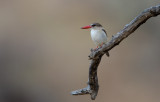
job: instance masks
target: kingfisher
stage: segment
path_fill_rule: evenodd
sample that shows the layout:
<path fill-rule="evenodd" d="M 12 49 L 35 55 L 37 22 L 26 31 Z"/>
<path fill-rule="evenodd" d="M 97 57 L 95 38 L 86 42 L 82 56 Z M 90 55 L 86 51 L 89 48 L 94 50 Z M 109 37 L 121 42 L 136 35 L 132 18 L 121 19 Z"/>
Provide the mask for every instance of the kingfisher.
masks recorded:
<path fill-rule="evenodd" d="M 91 33 L 91 37 L 96 46 L 98 46 L 93 50 L 97 50 L 97 49 L 102 47 L 102 45 L 107 43 L 107 37 L 108 39 L 107 33 L 103 27 L 100 23 L 95 23 L 88 25 L 81 28 L 82 29 L 90 29 L 91 30 L 90 35 Z M 106 55 L 109 57 L 109 53 L 107 51 Z"/>

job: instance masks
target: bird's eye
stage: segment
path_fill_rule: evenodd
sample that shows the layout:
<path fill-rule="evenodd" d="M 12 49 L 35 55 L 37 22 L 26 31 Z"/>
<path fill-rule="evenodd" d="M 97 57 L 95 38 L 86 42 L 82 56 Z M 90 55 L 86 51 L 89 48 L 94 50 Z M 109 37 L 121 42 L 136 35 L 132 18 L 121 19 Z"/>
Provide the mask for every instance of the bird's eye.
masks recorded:
<path fill-rule="evenodd" d="M 93 24 L 90 26 L 94 27 L 97 25 Z"/>

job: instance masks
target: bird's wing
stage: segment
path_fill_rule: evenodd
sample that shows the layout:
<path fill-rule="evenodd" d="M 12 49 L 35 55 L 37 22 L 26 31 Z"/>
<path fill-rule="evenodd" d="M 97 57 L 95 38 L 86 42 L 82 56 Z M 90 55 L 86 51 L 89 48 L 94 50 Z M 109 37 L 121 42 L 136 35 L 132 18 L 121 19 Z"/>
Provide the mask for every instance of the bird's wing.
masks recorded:
<path fill-rule="evenodd" d="M 102 29 L 102 31 L 104 31 L 107 37 L 107 31 L 106 33 L 105 29 Z"/>

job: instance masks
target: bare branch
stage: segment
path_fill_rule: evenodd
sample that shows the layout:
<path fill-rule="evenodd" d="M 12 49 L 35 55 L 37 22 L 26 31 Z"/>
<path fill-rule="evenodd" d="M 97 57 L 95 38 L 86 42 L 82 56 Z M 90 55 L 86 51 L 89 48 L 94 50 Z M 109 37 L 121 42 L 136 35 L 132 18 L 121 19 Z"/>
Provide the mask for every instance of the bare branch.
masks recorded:
<path fill-rule="evenodd" d="M 120 42 L 131 34 L 141 25 L 146 22 L 149 18 L 154 17 L 158 15 L 160 15 L 160 5 L 156 5 L 158 6 L 151 7 L 147 9 L 146 9 L 142 12 L 129 23 L 130 24 L 125 25 L 125 26 L 121 31 L 116 34 L 117 35 L 112 36 L 112 39 L 106 44 L 102 46 L 103 47 L 95 51 L 91 51 L 91 55 L 90 53 L 89 57 L 91 61 L 91 63 L 89 69 L 89 80 L 87 88 L 82 89 L 74 91 L 71 92 L 72 95 L 80 95 L 89 94 L 91 95 L 91 99 L 94 100 L 95 100 L 96 97 L 98 93 L 99 86 L 98 84 L 97 69 L 101 60 L 102 56 L 116 46 L 119 45 Z"/>

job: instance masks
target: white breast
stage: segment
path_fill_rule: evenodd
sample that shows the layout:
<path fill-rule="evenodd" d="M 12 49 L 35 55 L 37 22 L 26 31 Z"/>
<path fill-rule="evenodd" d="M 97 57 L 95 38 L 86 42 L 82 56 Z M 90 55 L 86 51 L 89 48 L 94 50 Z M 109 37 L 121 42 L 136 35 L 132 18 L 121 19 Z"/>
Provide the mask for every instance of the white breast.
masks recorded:
<path fill-rule="evenodd" d="M 102 44 L 107 42 L 107 37 L 105 33 L 102 29 L 91 29 L 91 37 L 94 43 L 98 46 L 102 45 Z"/>

